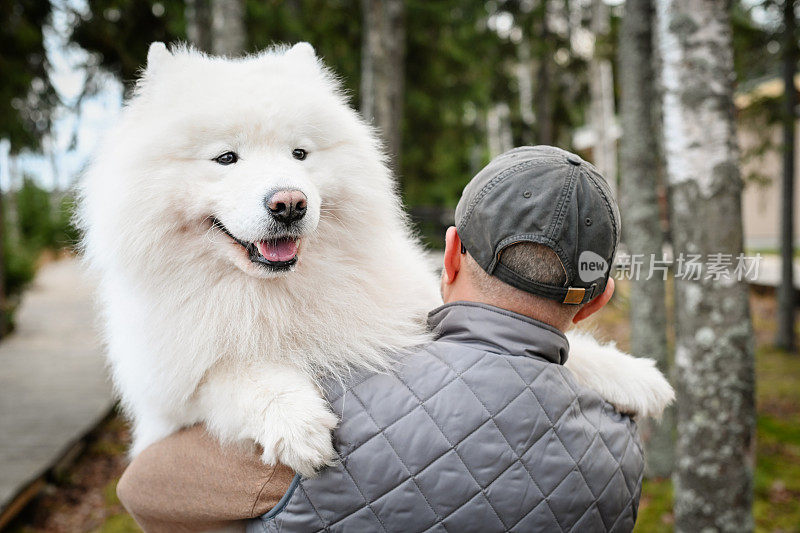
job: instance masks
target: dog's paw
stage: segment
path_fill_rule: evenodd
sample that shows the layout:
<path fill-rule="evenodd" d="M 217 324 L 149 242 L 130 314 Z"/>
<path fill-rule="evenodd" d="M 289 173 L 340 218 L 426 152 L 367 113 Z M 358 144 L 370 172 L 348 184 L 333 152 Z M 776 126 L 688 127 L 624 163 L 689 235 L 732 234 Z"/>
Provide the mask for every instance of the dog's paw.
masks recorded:
<path fill-rule="evenodd" d="M 282 405 L 279 409 L 269 409 L 265 422 L 265 430 L 257 441 L 263 448 L 262 460 L 267 464 L 281 463 L 291 468 L 304 477 L 313 477 L 320 468 L 332 465 L 337 457 L 332 440 L 332 431 L 339 421 L 323 400 L 319 398 L 309 404 L 296 404 L 296 409 L 290 409 L 288 405 Z"/>
<path fill-rule="evenodd" d="M 658 369 L 652 359 L 634 357 L 617 349 L 613 343 L 601 344 L 588 334 L 580 331 L 571 331 L 568 335 L 570 346 L 570 354 L 566 366 L 573 374 L 578 383 L 597 392 L 602 398 L 614 406 L 618 411 L 640 418 L 648 417 L 659 418 L 666 407 L 675 400 L 674 391 L 666 378 Z"/>

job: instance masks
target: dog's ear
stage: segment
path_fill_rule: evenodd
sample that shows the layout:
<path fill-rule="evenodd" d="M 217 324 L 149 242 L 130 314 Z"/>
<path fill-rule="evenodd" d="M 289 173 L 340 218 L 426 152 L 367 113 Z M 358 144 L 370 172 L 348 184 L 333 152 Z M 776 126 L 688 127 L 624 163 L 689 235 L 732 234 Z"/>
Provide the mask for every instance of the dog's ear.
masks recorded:
<path fill-rule="evenodd" d="M 294 60 L 312 63 L 316 65 L 317 63 L 317 58 L 313 46 L 306 42 L 299 42 L 293 46 L 285 53 L 285 57 Z"/>
<path fill-rule="evenodd" d="M 168 50 L 166 46 L 163 42 L 152 42 L 148 50 L 146 71 L 151 74 L 163 69 L 173 58 L 172 54 Z"/>

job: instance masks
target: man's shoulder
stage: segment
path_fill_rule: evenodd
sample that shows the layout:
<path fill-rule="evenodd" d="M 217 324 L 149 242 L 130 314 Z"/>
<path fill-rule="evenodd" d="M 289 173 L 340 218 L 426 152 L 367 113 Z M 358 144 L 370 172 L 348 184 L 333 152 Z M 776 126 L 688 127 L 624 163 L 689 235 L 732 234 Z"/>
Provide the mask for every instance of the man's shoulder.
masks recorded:
<path fill-rule="evenodd" d="M 333 437 L 341 462 L 317 478 L 301 482 L 302 492 L 288 516 L 316 520 L 314 509 L 347 509 L 331 521 L 356 530 L 370 527 L 349 523 L 373 516 L 367 507 L 386 513 L 387 520 L 398 519 L 389 511 L 400 506 L 414 509 L 413 517 L 402 515 L 405 527 L 423 530 L 476 495 L 468 490 L 487 491 L 497 496 L 494 505 L 513 524 L 523 515 L 552 521 L 551 511 L 533 512 L 545 498 L 559 517 L 574 518 L 593 506 L 598 506 L 598 523 L 610 524 L 637 500 L 643 462 L 633 422 L 597 397 L 577 387 L 562 366 L 532 358 L 501 354 L 432 343 L 403 355 L 390 373 L 366 373 L 343 387 L 331 404 L 342 420 Z M 475 504 L 467 510 L 471 521 L 493 516 Z M 525 509 L 503 507 L 521 493 L 526 495 Z M 442 478 L 450 479 L 464 494 L 442 490 Z M 411 519 L 420 521 L 420 528 L 406 524 Z"/>
<path fill-rule="evenodd" d="M 537 375 L 550 364 L 542 360 L 480 350 L 470 345 L 440 340 L 433 341 L 393 354 L 391 367 L 383 371 L 368 370 L 351 373 L 344 379 L 332 380 L 325 386 L 327 398 L 332 402 L 339 399 L 348 392 L 358 393 L 374 388 L 385 390 L 392 387 L 409 388 L 423 387 L 418 391 L 418 397 L 423 401 L 437 391 L 458 380 L 476 381 L 476 379 L 496 382 L 498 378 L 493 374 L 527 375 L 518 379 L 524 380 L 532 373 Z"/>
<path fill-rule="evenodd" d="M 578 384 L 570 371 L 563 366 L 537 358 L 491 352 L 453 342 L 433 341 L 397 355 L 392 368 L 383 372 L 363 372 L 338 382 L 328 390 L 327 396 L 338 415 L 342 417 L 348 399 L 353 399 L 351 409 L 367 410 L 409 410 L 420 404 L 430 404 L 430 410 L 461 411 L 468 405 L 477 410 L 494 415 L 514 404 L 531 404 L 526 418 L 540 417 L 547 423 L 588 424 L 602 433 L 622 430 L 636 437 L 636 425 L 630 416 L 618 412 L 596 392 Z M 458 398 L 459 402 L 431 401 L 435 398 Z"/>

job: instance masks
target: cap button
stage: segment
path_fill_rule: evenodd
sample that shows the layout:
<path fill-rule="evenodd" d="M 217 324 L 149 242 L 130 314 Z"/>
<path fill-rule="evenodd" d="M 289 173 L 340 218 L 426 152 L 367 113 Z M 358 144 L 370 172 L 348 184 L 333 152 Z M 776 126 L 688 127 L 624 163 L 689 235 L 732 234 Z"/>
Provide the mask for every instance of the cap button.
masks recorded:
<path fill-rule="evenodd" d="M 578 157 L 574 155 L 570 155 L 567 157 L 567 161 L 571 164 L 578 166 L 581 164 L 581 159 Z"/>

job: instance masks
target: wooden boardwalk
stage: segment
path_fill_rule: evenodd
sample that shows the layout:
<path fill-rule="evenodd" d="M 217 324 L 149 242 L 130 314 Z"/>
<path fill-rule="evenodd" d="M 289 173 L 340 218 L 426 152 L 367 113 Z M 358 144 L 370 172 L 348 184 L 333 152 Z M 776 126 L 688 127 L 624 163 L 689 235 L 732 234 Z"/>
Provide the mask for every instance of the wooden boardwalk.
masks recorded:
<path fill-rule="evenodd" d="M 47 471 L 108 413 L 113 404 L 110 384 L 107 377 L 92 304 L 91 285 L 86 280 L 79 261 L 75 259 L 63 259 L 42 267 L 32 285 L 24 295 L 16 316 L 16 331 L 0 342 L 0 517 L 14 502 L 21 503 L 19 496 L 34 492 L 36 481 Z"/>

